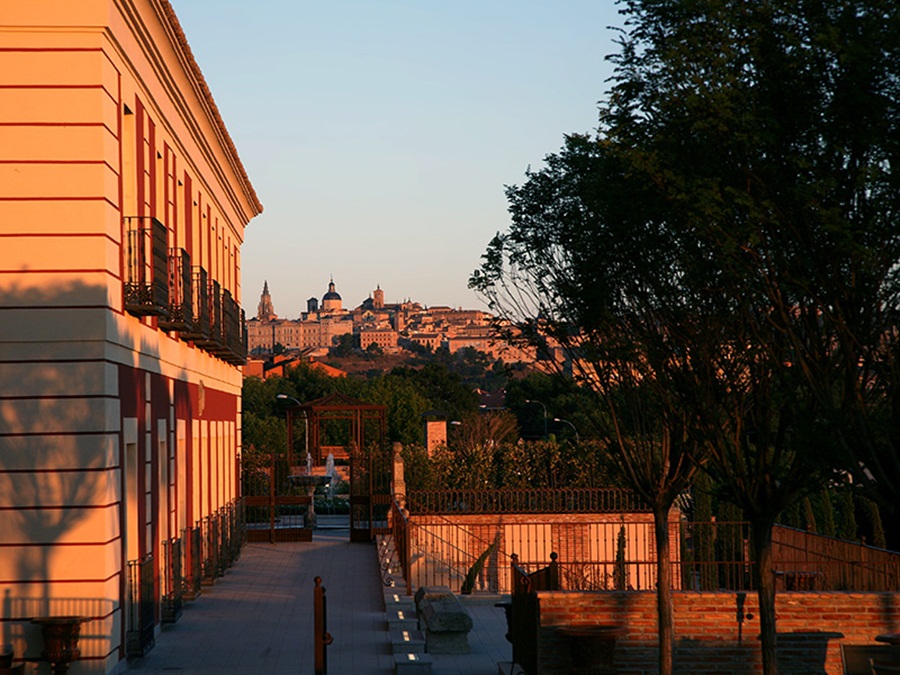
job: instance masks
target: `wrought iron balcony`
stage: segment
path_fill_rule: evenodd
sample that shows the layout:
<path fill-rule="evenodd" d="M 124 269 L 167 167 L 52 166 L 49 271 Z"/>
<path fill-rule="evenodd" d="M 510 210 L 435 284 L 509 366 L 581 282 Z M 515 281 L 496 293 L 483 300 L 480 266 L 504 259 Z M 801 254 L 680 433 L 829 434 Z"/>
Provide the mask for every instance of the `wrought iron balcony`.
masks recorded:
<path fill-rule="evenodd" d="M 188 255 L 182 251 L 181 262 L 172 262 L 180 276 L 187 269 L 192 269 L 190 284 L 184 288 L 183 319 L 176 327 L 172 318 L 164 326 L 173 325 L 183 339 L 192 340 L 196 346 L 234 365 L 241 365 L 246 362 L 247 344 L 246 330 L 243 319 L 243 312 L 228 290 L 223 290 L 219 282 L 210 279 L 205 269 L 199 266 L 190 267 Z M 186 283 L 187 277 L 179 276 L 179 283 Z M 185 301 L 190 297 L 190 305 Z"/>
<path fill-rule="evenodd" d="M 193 301 L 191 281 L 192 273 L 191 263 L 189 254 L 183 249 L 179 248 L 169 249 L 168 264 L 169 308 L 167 316 L 159 318 L 159 327 L 165 330 L 172 330 L 184 333 L 191 331 L 193 320 Z"/>
<path fill-rule="evenodd" d="M 246 349 L 243 343 L 243 332 L 242 311 L 230 292 L 225 290 L 222 297 L 224 351 L 220 354 L 224 360 L 235 365 L 243 365 L 246 361 Z"/>
<path fill-rule="evenodd" d="M 225 349 L 222 320 L 222 293 L 219 281 L 209 280 L 207 284 L 206 301 L 205 305 L 208 319 L 208 329 L 206 335 L 194 340 L 196 345 L 214 354 L 218 354 Z"/>
<path fill-rule="evenodd" d="M 140 559 L 128 561 L 127 593 L 126 634 L 126 653 L 128 657 L 141 657 L 155 644 L 154 629 L 157 602 L 154 596 L 154 558 L 149 554 Z"/>
<path fill-rule="evenodd" d="M 206 270 L 200 266 L 193 266 L 192 271 L 191 296 L 192 300 L 191 306 L 192 318 L 189 326 L 180 332 L 183 339 L 193 340 L 199 344 L 208 339 L 210 334 L 210 322 L 208 288 L 208 276 Z"/>
<path fill-rule="evenodd" d="M 123 288 L 123 302 L 125 310 L 136 316 L 167 316 L 169 309 L 169 295 L 167 229 L 164 224 L 152 217 L 136 217 L 125 217 L 125 258 Z"/>

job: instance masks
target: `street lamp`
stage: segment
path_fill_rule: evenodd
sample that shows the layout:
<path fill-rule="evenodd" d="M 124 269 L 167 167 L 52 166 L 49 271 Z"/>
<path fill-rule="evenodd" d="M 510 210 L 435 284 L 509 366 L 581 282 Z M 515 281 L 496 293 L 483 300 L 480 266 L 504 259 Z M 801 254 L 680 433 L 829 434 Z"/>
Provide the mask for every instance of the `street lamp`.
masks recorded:
<path fill-rule="evenodd" d="M 524 402 L 528 404 L 537 404 L 541 406 L 543 410 L 544 434 L 544 440 L 548 439 L 548 434 L 547 421 L 548 417 L 547 408 L 545 404 L 540 401 L 528 399 L 527 398 Z"/>
<path fill-rule="evenodd" d="M 566 424 L 572 428 L 575 434 L 577 443 L 580 443 L 580 438 L 577 429 L 574 424 L 567 420 L 559 418 L 553 418 L 554 422 Z"/>

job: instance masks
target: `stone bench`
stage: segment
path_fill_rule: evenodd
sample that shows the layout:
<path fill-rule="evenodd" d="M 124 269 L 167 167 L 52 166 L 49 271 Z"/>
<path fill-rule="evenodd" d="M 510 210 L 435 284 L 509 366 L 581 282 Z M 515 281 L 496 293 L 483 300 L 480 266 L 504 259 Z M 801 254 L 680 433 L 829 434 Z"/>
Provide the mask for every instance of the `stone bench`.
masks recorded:
<path fill-rule="evenodd" d="M 416 611 L 418 618 L 418 629 L 424 629 L 424 624 L 422 618 L 424 607 L 433 600 L 444 599 L 454 595 L 448 586 L 421 586 L 416 591 L 413 596 Z"/>
<path fill-rule="evenodd" d="M 470 652 L 467 636 L 473 625 L 471 617 L 466 609 L 453 592 L 446 586 L 421 587 L 415 595 L 419 625 L 425 631 L 426 651 L 435 654 L 466 654 Z"/>

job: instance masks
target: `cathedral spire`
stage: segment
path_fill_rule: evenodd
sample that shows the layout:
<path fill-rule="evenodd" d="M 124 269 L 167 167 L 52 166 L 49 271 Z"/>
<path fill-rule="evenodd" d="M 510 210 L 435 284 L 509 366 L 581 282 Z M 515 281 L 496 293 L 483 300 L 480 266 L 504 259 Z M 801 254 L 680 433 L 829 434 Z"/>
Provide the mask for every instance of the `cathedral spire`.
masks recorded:
<path fill-rule="evenodd" d="M 261 321 L 270 321 L 277 318 L 267 284 L 267 279 L 264 283 L 264 286 L 258 307 L 257 318 Z"/>

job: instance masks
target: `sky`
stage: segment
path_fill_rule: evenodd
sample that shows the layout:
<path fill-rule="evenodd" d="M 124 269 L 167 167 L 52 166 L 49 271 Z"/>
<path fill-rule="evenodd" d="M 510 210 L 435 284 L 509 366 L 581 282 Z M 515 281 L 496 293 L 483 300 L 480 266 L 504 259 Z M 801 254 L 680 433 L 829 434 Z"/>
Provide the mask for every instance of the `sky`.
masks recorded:
<path fill-rule="evenodd" d="M 242 305 L 254 317 L 264 281 L 268 283 L 277 315 L 296 319 L 310 297 L 322 298 L 332 277 L 347 309 L 358 306 L 380 285 L 388 303 L 410 299 L 425 304 L 484 310 L 485 301 L 467 286 L 492 236 L 510 226 L 504 187 L 523 183 L 527 168 L 540 169 L 544 157 L 559 150 L 567 133 L 589 133 L 597 128 L 597 105 L 608 88 L 612 67 L 606 57 L 616 51 L 614 26 L 624 25 L 613 0 L 218 0 L 170 0 L 265 211 L 249 223 L 242 248 Z"/>

